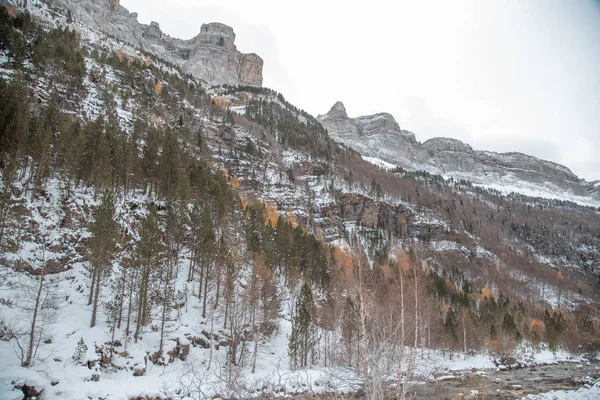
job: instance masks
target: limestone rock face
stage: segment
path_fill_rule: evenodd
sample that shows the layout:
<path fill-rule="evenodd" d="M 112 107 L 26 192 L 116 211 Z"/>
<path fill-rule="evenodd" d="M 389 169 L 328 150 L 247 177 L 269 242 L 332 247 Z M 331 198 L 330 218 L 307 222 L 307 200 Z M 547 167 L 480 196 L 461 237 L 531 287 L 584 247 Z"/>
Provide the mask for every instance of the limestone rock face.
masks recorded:
<path fill-rule="evenodd" d="M 600 182 L 586 182 L 575 175 L 565 166 L 520 153 L 500 153 L 474 150 L 471 146 L 456 139 L 436 137 L 419 144 L 412 132 L 402 130 L 391 114 L 382 113 L 354 118 L 348 117 L 344 105 L 337 101 L 327 114 L 316 117 L 328 131 L 331 138 L 352 148 L 364 156 L 377 158 L 397 166 L 410 170 L 423 170 L 448 177 L 470 180 L 474 183 L 500 188 L 504 187 L 527 194 L 551 190 L 564 191 L 570 195 L 600 200 Z"/>
<path fill-rule="evenodd" d="M 249 54 L 244 54 L 241 65 L 241 70 L 239 74 L 241 81 L 247 84 L 257 86 L 262 86 L 263 76 L 262 78 L 263 61 L 261 57 L 254 53 Z"/>
<path fill-rule="evenodd" d="M 365 156 L 380 158 L 385 161 L 396 160 L 401 156 L 402 163 L 392 162 L 396 165 L 411 168 L 419 163 L 425 158 L 426 154 L 419 146 L 412 132 L 402 130 L 391 114 L 383 113 L 355 118 L 349 118 L 342 102 L 337 102 L 328 113 L 316 117 L 334 140 L 344 143 Z"/>
<path fill-rule="evenodd" d="M 235 49 L 234 40 L 235 42 L 235 34 L 232 28 L 226 25 L 219 23 L 211 23 L 207 24 L 203 24 L 201 27 L 200 33 L 197 37 L 197 42 L 203 44 L 219 46 L 231 51 Z"/>
<path fill-rule="evenodd" d="M 379 113 L 374 115 L 358 117 L 357 121 L 361 127 L 361 134 L 369 136 L 379 133 L 383 131 L 401 132 L 400 127 L 391 114 L 385 113 Z"/>
<path fill-rule="evenodd" d="M 158 43 L 161 41 L 162 37 L 162 32 L 158 23 L 154 21 L 152 21 L 147 27 L 143 29 L 143 31 L 142 36 L 147 40 L 153 42 Z"/>
<path fill-rule="evenodd" d="M 221 84 L 262 86 L 262 77 L 263 61 L 257 54 L 245 54 L 238 51 L 235 45 L 235 34 L 232 28 L 220 23 L 208 23 L 201 26 L 199 35 L 189 40 L 173 38 L 162 32 L 158 23 L 152 21 L 150 25 L 140 24 L 137 20 L 137 13 L 131 13 L 120 5 L 120 0 L 55 0 L 58 4 L 70 10 L 75 19 L 79 20 L 92 27 L 158 56 L 179 66 L 186 72 L 213 85 Z"/>

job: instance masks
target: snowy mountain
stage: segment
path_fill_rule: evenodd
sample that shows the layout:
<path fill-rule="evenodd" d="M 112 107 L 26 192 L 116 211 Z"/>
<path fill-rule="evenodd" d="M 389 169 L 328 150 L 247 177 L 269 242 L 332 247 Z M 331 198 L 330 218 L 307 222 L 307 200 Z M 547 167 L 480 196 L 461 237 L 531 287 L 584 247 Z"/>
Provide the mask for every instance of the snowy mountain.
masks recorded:
<path fill-rule="evenodd" d="M 289 103 L 281 93 L 253 84 L 242 86 L 208 85 L 232 74 L 230 67 L 203 60 L 197 65 L 211 69 L 217 78 L 192 73 L 164 49 L 174 42 L 158 33 L 157 26 L 139 27 L 117 1 L 29 1 L 25 11 L 20 2 L 1 0 L 0 41 L 0 360 L 0 399 L 181 399 L 331 396 L 443 398 L 477 390 L 483 395 L 517 397 L 570 386 L 593 397 L 597 362 L 583 358 L 599 350 L 600 209 L 567 201 L 511 194 L 420 171 L 399 171 L 379 158 L 369 158 L 333 140 L 317 119 Z M 349 120 L 341 103 L 330 113 L 331 123 L 359 137 L 401 138 L 396 146 L 422 164 L 433 157 L 387 114 Z M 212 49 L 233 40 L 228 27 L 208 23 L 198 41 Z M 549 381 L 525 381 L 523 390 L 508 379 L 544 363 Z M 430 143 L 430 151 L 470 152 L 470 147 L 454 142 Z M 569 171 L 556 167 L 544 174 L 568 181 Z M 503 163 L 529 162 L 509 155 Z M 552 365 L 570 359 L 578 365 Z"/>
<path fill-rule="evenodd" d="M 432 138 L 420 144 L 413 133 L 401 129 L 391 114 L 383 113 L 355 118 L 348 117 L 343 104 L 337 101 L 328 113 L 317 117 L 333 139 L 354 149 L 364 156 L 374 158 L 411 171 L 421 170 L 447 178 L 464 179 L 481 186 L 495 189 L 507 194 L 513 192 L 535 197 L 569 200 L 585 205 L 600 206 L 600 193 L 597 182 L 587 182 L 573 174 L 567 167 L 520 153 L 500 153 L 474 150 L 471 146 L 456 139 L 446 138 Z"/>

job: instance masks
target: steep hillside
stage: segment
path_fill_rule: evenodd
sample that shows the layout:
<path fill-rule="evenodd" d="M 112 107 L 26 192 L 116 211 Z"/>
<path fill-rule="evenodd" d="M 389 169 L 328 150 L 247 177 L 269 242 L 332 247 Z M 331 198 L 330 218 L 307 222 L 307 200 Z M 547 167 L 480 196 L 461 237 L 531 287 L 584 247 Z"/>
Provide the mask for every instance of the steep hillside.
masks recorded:
<path fill-rule="evenodd" d="M 29 0 L 28 10 L 0 6 L 0 249 L 0 398 L 19 398 L 41 391 L 48 398 L 239 398 L 361 391 L 371 398 L 388 391 L 402 398 L 412 395 L 415 385 L 448 378 L 444 368 L 525 366 L 555 354 L 594 352 L 599 348 L 598 298 L 600 267 L 600 210 L 571 202 L 510 195 L 424 172 L 379 168 L 331 137 L 317 119 L 287 102 L 281 93 L 255 86 L 213 86 L 142 45 L 106 33 L 69 9 Z M 351 121 L 358 134 L 376 136 L 379 129 L 411 138 L 386 114 Z M 80 8 L 111 10 L 119 2 L 79 3 Z M 443 360 L 460 352 L 468 360 Z"/>

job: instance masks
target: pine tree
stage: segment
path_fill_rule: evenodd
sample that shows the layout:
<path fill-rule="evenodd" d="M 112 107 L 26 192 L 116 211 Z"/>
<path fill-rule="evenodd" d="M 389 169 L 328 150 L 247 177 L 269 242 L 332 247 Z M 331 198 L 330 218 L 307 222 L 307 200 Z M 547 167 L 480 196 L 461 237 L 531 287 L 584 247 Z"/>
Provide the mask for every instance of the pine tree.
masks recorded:
<path fill-rule="evenodd" d="M 549 346 L 552 351 L 556 351 L 559 336 L 566 328 L 566 322 L 564 317 L 562 313 L 554 311 L 551 315 L 547 309 L 545 312 L 544 321 L 546 329 L 546 338 Z"/>
<path fill-rule="evenodd" d="M 450 307 L 446 315 L 444 323 L 445 328 L 451 339 L 452 344 L 455 345 L 458 341 L 456 330 L 458 326 L 458 320 L 457 316 L 452 307 Z"/>
<path fill-rule="evenodd" d="M 92 284 L 90 292 L 89 303 L 92 303 L 92 314 L 90 326 L 94 327 L 96 323 L 96 319 L 100 290 L 102 281 L 108 271 L 109 271 L 116 247 L 117 229 L 117 225 L 114 219 L 115 211 L 114 198 L 111 190 L 105 190 L 102 199 L 102 204 L 97 208 L 95 221 L 91 228 L 92 237 L 89 244 Z"/>
<path fill-rule="evenodd" d="M 139 270 L 139 279 L 137 309 L 136 328 L 134 335 L 135 341 L 137 341 L 141 332 L 141 328 L 150 322 L 150 314 L 152 306 L 150 294 L 152 290 L 151 284 L 156 282 L 152 277 L 159 271 L 164 259 L 166 250 L 162 237 L 162 232 L 159 225 L 158 213 L 155 207 L 151 207 L 150 212 L 142 224 L 139 241 L 136 248 L 136 253 Z"/>
<path fill-rule="evenodd" d="M 506 312 L 503 319 L 502 326 L 502 331 L 504 335 L 510 336 L 516 338 L 517 340 L 520 336 L 513 317 L 510 313 Z"/>
<path fill-rule="evenodd" d="M 199 257 L 201 269 L 200 272 L 200 291 L 199 295 L 204 295 L 203 300 L 202 317 L 205 318 L 206 316 L 208 289 L 208 281 L 210 276 L 211 268 L 216 252 L 216 241 L 212 216 L 209 208 L 205 206 L 202 213 L 202 217 L 200 223 L 201 235 L 200 233 L 197 255 Z"/>
<path fill-rule="evenodd" d="M 304 281 L 295 308 L 295 314 L 293 318 L 292 331 L 289 343 L 288 351 L 290 356 L 292 368 L 306 368 L 312 364 L 314 357 L 314 352 L 317 339 L 316 313 L 312 291 L 308 283 Z"/>
<path fill-rule="evenodd" d="M 85 356 L 88 349 L 88 348 L 83 338 L 84 337 L 81 337 L 77 344 L 76 348 L 73 355 L 72 354 L 72 359 L 79 363 L 83 361 Z"/>

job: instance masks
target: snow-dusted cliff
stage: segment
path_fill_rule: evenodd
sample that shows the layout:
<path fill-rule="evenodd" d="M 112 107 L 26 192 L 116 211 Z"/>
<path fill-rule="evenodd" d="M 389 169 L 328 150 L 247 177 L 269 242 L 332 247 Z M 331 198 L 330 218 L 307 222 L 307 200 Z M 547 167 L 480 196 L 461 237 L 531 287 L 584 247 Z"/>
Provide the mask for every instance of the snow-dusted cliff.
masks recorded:
<path fill-rule="evenodd" d="M 56 4 L 70 10 L 73 17 L 91 27 L 108 34 L 124 42 L 152 53 L 179 66 L 186 72 L 211 84 L 247 85 L 262 86 L 263 61 L 258 55 L 240 53 L 234 44 L 235 34 L 232 28 L 220 23 L 211 23 L 203 24 L 199 34 L 190 40 L 184 40 L 173 38 L 162 32 L 157 21 L 147 25 L 139 23 L 135 12 L 131 13 L 119 4 L 119 0 L 100 0 L 96 1 L 78 0 L 58 0 Z"/>
<path fill-rule="evenodd" d="M 421 143 L 417 141 L 413 132 L 402 130 L 391 114 L 383 113 L 355 118 L 348 117 L 343 104 L 338 101 L 327 114 L 321 115 L 317 118 L 335 141 L 344 143 L 366 157 L 378 159 L 409 170 L 424 170 L 428 172 L 458 179 L 465 179 L 477 184 L 499 190 L 506 193 L 515 192 L 528 195 L 569 200 L 588 205 L 600 205 L 600 192 L 597 183 L 582 180 L 564 166 L 517 152 L 505 153 L 474 150 L 471 146 L 456 139 L 446 138 L 433 138 Z"/>

